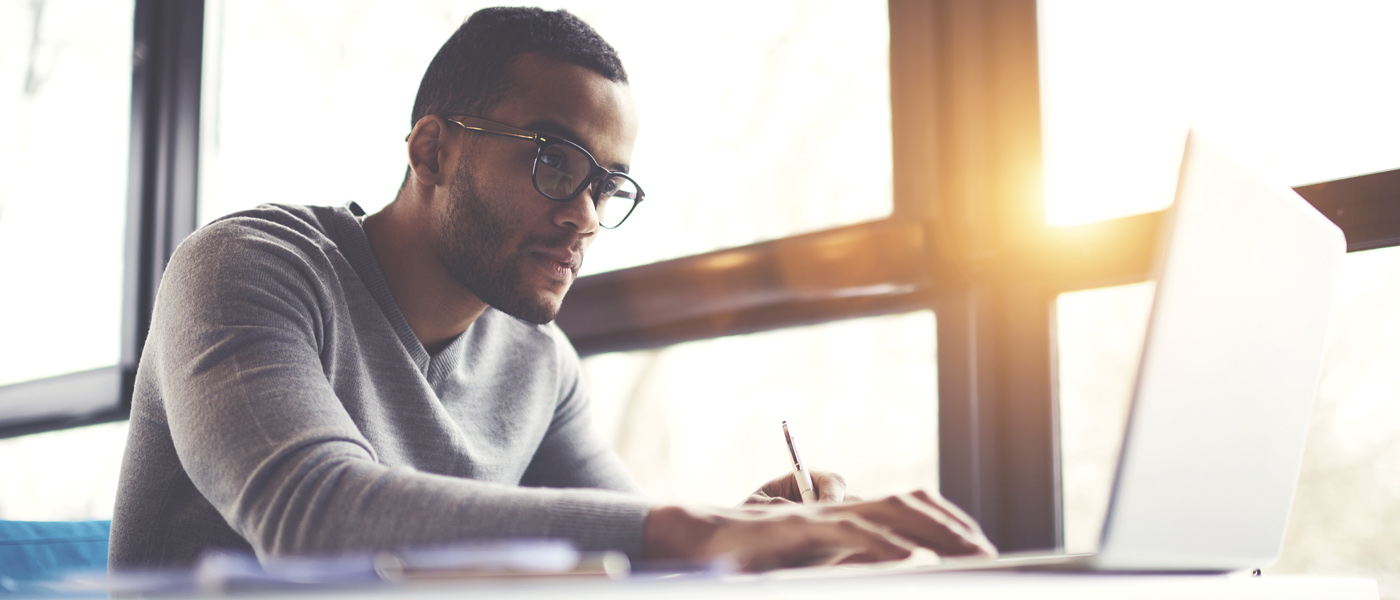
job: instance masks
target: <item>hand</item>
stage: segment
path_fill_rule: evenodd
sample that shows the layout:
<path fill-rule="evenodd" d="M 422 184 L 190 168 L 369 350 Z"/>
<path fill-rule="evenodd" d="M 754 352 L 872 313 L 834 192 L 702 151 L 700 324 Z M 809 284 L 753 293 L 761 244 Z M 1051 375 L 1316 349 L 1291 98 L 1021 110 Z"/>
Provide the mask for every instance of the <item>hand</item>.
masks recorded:
<path fill-rule="evenodd" d="M 743 504 L 801 504 L 802 500 L 795 474 L 788 472 L 769 481 L 744 500 Z M 831 472 L 812 471 L 814 490 L 818 497 L 818 502 L 840 503 L 861 500 L 857 496 L 847 493 L 844 478 L 838 474 Z"/>
<path fill-rule="evenodd" d="M 869 501 L 838 504 L 766 506 L 736 509 L 702 509 L 667 506 L 651 510 L 644 527 L 643 553 L 646 559 L 700 561 L 728 555 L 745 571 L 761 571 L 777 568 L 853 562 L 872 562 L 906 559 L 915 547 L 925 547 L 942 556 L 996 555 L 996 551 L 973 520 L 955 506 L 935 494 L 919 491 Z"/>
<path fill-rule="evenodd" d="M 997 550 L 972 518 L 955 505 L 937 494 L 918 490 L 909 493 L 890 496 L 873 501 L 822 506 L 824 512 L 843 514 L 853 514 L 903 537 L 917 545 L 934 551 L 941 556 L 977 556 L 996 557 Z"/>

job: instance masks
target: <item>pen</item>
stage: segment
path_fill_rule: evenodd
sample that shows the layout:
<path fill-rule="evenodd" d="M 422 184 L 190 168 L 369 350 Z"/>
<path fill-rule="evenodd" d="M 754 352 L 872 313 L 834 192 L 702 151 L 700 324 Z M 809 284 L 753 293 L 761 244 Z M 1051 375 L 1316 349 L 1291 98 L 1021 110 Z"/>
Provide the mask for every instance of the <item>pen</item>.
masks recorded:
<path fill-rule="evenodd" d="M 784 435 L 793 465 L 793 473 L 799 489 L 803 503 L 815 503 L 817 499 L 812 478 L 809 469 L 802 459 L 796 443 L 790 432 L 787 421 L 782 421 Z"/>

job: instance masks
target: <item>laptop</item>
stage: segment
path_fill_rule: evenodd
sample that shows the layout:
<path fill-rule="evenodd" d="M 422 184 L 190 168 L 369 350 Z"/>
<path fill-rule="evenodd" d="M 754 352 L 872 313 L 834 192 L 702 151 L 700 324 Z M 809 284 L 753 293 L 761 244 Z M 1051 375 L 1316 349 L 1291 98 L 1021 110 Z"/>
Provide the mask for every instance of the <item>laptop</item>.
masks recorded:
<path fill-rule="evenodd" d="M 1308 425 L 1322 365 L 1331 303 L 1346 247 L 1341 230 L 1290 189 L 1261 180 L 1192 133 L 1188 135 L 1174 203 L 1167 213 L 1155 267 L 1157 288 L 1098 553 L 1078 555 L 1011 554 L 994 561 L 950 559 L 930 568 L 937 570 L 1002 569 L 1149 572 L 1221 572 L 1268 567 L 1279 554 L 1300 469 Z"/>

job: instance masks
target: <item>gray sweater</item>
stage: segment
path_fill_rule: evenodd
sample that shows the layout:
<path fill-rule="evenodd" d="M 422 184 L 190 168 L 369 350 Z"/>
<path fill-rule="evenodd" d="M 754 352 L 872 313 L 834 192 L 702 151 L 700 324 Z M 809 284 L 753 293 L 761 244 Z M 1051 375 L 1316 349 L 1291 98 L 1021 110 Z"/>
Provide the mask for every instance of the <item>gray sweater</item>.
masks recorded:
<path fill-rule="evenodd" d="M 437 356 L 427 354 L 396 305 L 360 222 L 345 208 L 268 206 L 228 216 L 198 231 L 178 247 L 164 275 L 136 380 L 129 433 L 112 528 L 110 563 L 113 569 L 189 566 L 205 548 L 251 550 L 262 556 L 382 549 L 504 537 L 564 538 L 584 549 L 620 549 L 636 557 L 649 505 L 606 442 L 590 432 L 588 398 L 581 384 L 577 355 L 557 327 L 527 324 L 490 308 Z"/>

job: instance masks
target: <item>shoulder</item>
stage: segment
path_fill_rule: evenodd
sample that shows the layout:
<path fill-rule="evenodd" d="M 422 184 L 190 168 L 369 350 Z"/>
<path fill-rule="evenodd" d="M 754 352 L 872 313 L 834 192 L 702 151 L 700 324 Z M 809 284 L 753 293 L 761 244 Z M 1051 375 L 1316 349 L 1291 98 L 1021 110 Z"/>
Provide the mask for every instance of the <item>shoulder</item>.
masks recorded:
<path fill-rule="evenodd" d="M 298 310 L 305 312 L 315 305 L 321 304 L 345 268 L 333 234 L 339 229 L 358 225 L 344 208 L 268 205 L 263 205 L 253 209 L 234 213 L 214 221 L 198 230 L 181 243 L 172 256 L 162 277 L 158 299 L 183 305 L 208 304 L 226 309 L 242 304 L 275 306 L 299 297 Z"/>
<path fill-rule="evenodd" d="M 190 245 L 189 250 L 202 249 L 225 249 L 249 244 L 257 240 L 293 247 L 315 248 L 334 247 L 331 231 L 341 225 L 340 220 L 353 219 L 344 208 L 265 204 L 252 209 L 232 213 L 218 219 L 199 229 L 181 244 L 181 249 Z"/>
<path fill-rule="evenodd" d="M 204 270 L 211 268 L 237 271 L 249 268 L 264 268 L 278 265 L 298 270 L 324 263 L 327 256 L 337 253 L 334 233 L 348 225 L 357 225 L 345 208 L 265 204 L 253 209 L 237 212 L 220 218 L 199 229 L 180 244 L 172 257 L 170 269 L 178 272 L 182 268 Z"/>

